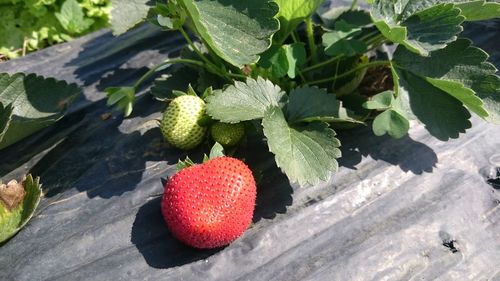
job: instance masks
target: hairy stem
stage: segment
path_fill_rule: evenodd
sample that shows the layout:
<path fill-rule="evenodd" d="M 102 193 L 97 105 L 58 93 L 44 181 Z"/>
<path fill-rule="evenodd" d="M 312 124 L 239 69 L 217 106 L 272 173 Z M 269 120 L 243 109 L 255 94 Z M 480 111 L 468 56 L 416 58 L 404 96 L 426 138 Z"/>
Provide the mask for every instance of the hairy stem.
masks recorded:
<path fill-rule="evenodd" d="M 314 35 L 314 29 L 313 22 L 311 17 L 308 17 L 305 21 L 309 47 L 311 54 L 313 64 L 316 64 L 317 62 L 317 53 Z"/>
<path fill-rule="evenodd" d="M 227 73 L 228 75 L 229 76 L 233 78 L 247 79 L 248 77 L 248 76 L 241 74 L 231 73 Z"/>
<path fill-rule="evenodd" d="M 298 43 L 300 42 L 298 38 L 298 34 L 297 36 L 296 31 L 295 31 L 291 33 L 291 36 L 294 42 L 294 43 Z"/>
<path fill-rule="evenodd" d="M 191 64 L 203 67 L 205 67 L 205 65 L 201 62 L 196 60 L 186 59 L 178 58 L 180 59 L 168 59 L 159 64 L 152 68 L 147 72 L 140 78 L 136 82 L 133 86 L 137 89 L 143 82 L 154 74 L 160 68 L 170 64 L 181 63 Z"/>
<path fill-rule="evenodd" d="M 359 40 L 365 42 L 366 42 L 366 40 L 371 38 L 375 35 L 377 35 L 381 33 L 377 30 L 375 30 L 371 32 L 367 34 L 366 34 L 357 40 Z"/>
<path fill-rule="evenodd" d="M 329 64 L 334 62 L 338 60 L 343 56 L 341 54 L 330 59 L 320 63 L 316 64 L 313 65 L 303 69 L 302 72 L 303 73 L 311 71 Z"/>
<path fill-rule="evenodd" d="M 351 5 L 350 10 L 352 10 L 356 8 L 358 0 L 353 0 L 352 4 Z"/>
<path fill-rule="evenodd" d="M 198 56 L 205 62 L 207 70 L 208 70 L 228 80 L 229 81 L 231 81 L 230 75 L 223 69 L 211 62 L 194 44 L 182 26 L 179 30 L 189 45 Z"/>
<path fill-rule="evenodd" d="M 193 51 L 197 53 L 200 58 L 206 63 L 208 64 L 212 64 L 198 48 L 196 47 L 191 39 L 182 26 L 179 30 L 180 31 L 182 35 L 185 39 L 189 45 L 193 50 Z"/>
<path fill-rule="evenodd" d="M 326 78 L 313 81 L 306 83 L 309 84 L 320 84 L 334 81 L 341 78 L 348 76 L 356 72 L 365 68 L 368 68 L 376 66 L 385 65 L 389 65 L 392 63 L 389 61 L 384 61 L 386 60 L 382 61 L 375 61 L 364 64 L 361 65 L 350 70 L 339 75 L 336 75 L 333 77 Z"/>

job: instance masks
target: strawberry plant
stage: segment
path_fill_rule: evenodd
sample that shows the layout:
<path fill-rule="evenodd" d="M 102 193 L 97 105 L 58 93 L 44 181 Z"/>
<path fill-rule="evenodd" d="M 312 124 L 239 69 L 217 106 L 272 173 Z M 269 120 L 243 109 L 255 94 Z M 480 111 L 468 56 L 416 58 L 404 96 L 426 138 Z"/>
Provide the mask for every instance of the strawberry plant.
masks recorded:
<path fill-rule="evenodd" d="M 257 121 L 277 164 L 291 181 L 303 185 L 314 184 L 327 179 L 337 168 L 341 142 L 336 136 L 335 130 L 370 125 L 377 136 L 387 134 L 397 139 L 405 136 L 410 128 L 410 120 L 416 120 L 424 125 L 431 135 L 443 141 L 458 137 L 472 126 L 471 118 L 473 114 L 488 122 L 500 124 L 500 80 L 493 65 L 487 62 L 488 55 L 465 38 L 459 37 L 464 22 L 500 17 L 500 4 L 481 0 L 425 0 L 421 1 L 373 0 L 369 11 L 356 9 L 356 2 L 342 10 L 317 12 L 324 0 L 260 0 L 248 1 L 226 0 L 170 0 L 153 3 L 146 1 L 130 3 L 115 1 L 113 25 L 116 33 L 121 33 L 146 19 L 169 32 L 178 32 L 185 38 L 187 45 L 178 58 L 165 59 L 132 86 L 107 90 L 110 104 L 117 104 L 127 115 L 131 113 L 136 90 L 150 76 L 168 67 L 167 73 L 156 79 L 151 92 L 158 100 L 167 101 L 174 100 L 179 93 L 189 88 L 204 94 L 207 119 L 231 124 L 250 121 Z M 380 52 L 382 46 L 391 46 L 392 52 Z"/>
<path fill-rule="evenodd" d="M 71 40 L 73 38 L 97 30 L 106 26 L 107 24 L 111 1 L 109 0 L 29 0 L 25 1 L 13 0 L 0 0 L 0 19 L 2 23 L 0 26 L 0 60 L 4 56 L 11 59 L 22 55 L 30 51 L 38 50 L 47 46 Z"/>

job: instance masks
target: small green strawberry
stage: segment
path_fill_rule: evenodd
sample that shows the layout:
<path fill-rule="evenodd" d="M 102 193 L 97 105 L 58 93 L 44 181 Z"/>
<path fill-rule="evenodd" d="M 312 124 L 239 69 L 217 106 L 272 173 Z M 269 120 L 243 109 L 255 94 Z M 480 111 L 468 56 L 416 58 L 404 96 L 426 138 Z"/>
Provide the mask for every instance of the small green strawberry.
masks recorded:
<path fill-rule="evenodd" d="M 245 128 L 243 123 L 231 124 L 219 122 L 213 124 L 211 128 L 211 133 L 213 140 L 219 143 L 224 146 L 234 146 L 240 142 L 243 137 L 245 133 Z"/>
<path fill-rule="evenodd" d="M 203 141 L 207 129 L 199 125 L 198 121 L 204 116 L 206 108 L 205 102 L 200 97 L 189 95 L 183 95 L 172 100 L 165 112 L 161 124 L 161 131 L 166 140 L 175 147 L 185 150 L 191 149 L 199 145 Z"/>

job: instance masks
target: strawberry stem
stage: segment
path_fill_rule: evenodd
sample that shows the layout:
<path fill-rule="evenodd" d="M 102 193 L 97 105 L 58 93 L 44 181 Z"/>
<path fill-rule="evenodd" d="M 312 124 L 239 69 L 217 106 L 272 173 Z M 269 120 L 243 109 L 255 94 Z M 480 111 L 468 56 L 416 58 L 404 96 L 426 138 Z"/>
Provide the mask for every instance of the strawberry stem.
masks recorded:
<path fill-rule="evenodd" d="M 389 65 L 392 63 L 389 61 L 383 60 L 385 61 L 375 61 L 364 64 L 361 65 L 346 72 L 336 76 L 317 80 L 305 83 L 309 85 L 314 84 L 320 84 L 334 81 L 340 78 L 342 78 L 357 72 L 358 71 L 363 69 L 366 68 L 383 65 Z"/>
<path fill-rule="evenodd" d="M 340 59 L 343 55 L 339 55 L 320 63 L 316 64 L 313 65 L 303 69 L 302 72 L 303 73 L 311 71 L 329 64 L 334 62 Z"/>
<path fill-rule="evenodd" d="M 318 59 L 314 35 L 314 27 L 313 22 L 311 17 L 308 17 L 305 21 L 306 25 L 306 29 L 308 40 L 309 47 L 311 54 L 313 64 L 316 64 Z"/>
<path fill-rule="evenodd" d="M 151 76 L 161 68 L 165 66 L 170 64 L 181 63 L 191 64 L 203 67 L 205 67 L 205 65 L 201 62 L 196 60 L 186 59 L 178 58 L 180 59 L 168 59 L 157 65 L 152 68 L 147 72 L 138 80 L 136 82 L 133 86 L 136 89 L 147 79 Z"/>
<path fill-rule="evenodd" d="M 180 31 L 182 35 L 185 39 L 189 45 L 198 56 L 205 62 L 207 70 L 216 74 L 230 81 L 231 81 L 231 74 L 230 74 L 213 63 L 196 47 L 183 27 L 180 27 L 179 31 Z"/>

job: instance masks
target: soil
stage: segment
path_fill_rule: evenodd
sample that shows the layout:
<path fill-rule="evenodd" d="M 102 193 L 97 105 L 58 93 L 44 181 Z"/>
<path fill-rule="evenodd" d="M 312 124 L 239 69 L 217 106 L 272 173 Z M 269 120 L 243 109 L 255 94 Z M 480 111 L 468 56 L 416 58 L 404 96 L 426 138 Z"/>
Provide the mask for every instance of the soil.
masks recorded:
<path fill-rule="evenodd" d="M 364 78 L 359 87 L 360 93 L 366 96 L 370 97 L 384 91 L 393 89 L 394 84 L 390 67 L 384 66 L 377 66 L 379 67 L 369 68 Z"/>

